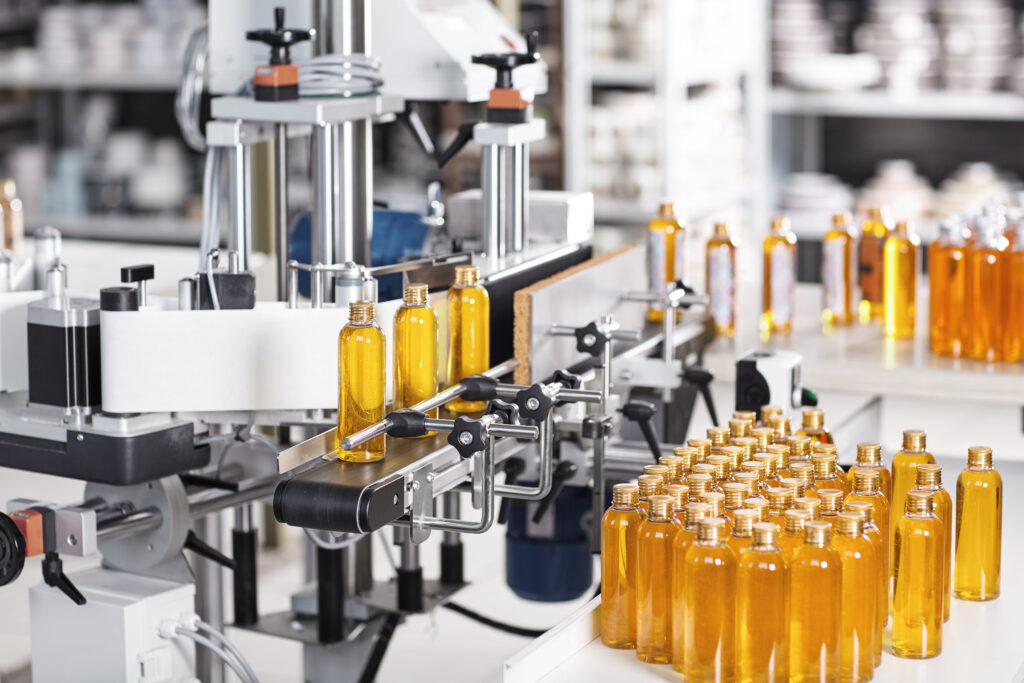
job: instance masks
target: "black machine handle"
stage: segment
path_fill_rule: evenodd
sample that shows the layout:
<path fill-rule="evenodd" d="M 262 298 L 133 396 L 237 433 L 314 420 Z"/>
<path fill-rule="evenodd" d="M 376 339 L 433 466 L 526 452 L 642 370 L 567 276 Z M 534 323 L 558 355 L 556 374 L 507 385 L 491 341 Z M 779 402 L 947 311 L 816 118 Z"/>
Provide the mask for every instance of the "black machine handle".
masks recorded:
<path fill-rule="evenodd" d="M 473 130 L 478 121 L 474 120 L 470 120 L 459 123 L 456 136 L 450 144 L 442 151 L 437 156 L 437 164 L 439 168 L 443 167 L 473 139 Z"/>
<path fill-rule="evenodd" d="M 42 571 L 44 582 L 48 585 L 57 588 L 78 605 L 86 605 L 86 599 L 63 571 L 62 561 L 58 553 L 54 551 L 47 551 L 42 562 Z"/>
<path fill-rule="evenodd" d="M 154 279 L 155 275 L 155 267 L 151 264 L 141 264 L 138 265 L 122 267 L 120 271 L 120 276 L 121 282 L 126 284 L 142 282 Z"/>
<path fill-rule="evenodd" d="M 647 401 L 633 400 L 625 404 L 620 411 L 627 420 L 637 423 L 651 451 L 656 464 L 661 456 L 660 446 L 653 425 L 653 417 L 657 409 L 655 405 Z"/>
<path fill-rule="evenodd" d="M 577 466 L 573 463 L 569 461 L 560 461 L 553 472 L 551 488 L 547 496 L 542 499 L 534 512 L 532 519 L 533 524 L 537 524 L 549 510 L 567 481 L 573 477 L 577 471 Z"/>
<path fill-rule="evenodd" d="M 473 63 L 488 66 L 496 70 L 495 88 L 512 88 L 512 71 L 517 67 L 537 62 L 540 58 L 537 48 L 539 37 L 537 30 L 526 35 L 527 45 L 526 51 L 522 53 L 512 52 L 508 53 L 476 55 L 471 58 Z"/>
<path fill-rule="evenodd" d="M 683 380 L 695 385 L 698 389 L 702 396 L 710 416 L 712 424 L 717 427 L 719 423 L 712 394 L 710 390 L 710 384 L 714 379 L 714 374 L 711 370 L 698 366 L 693 366 L 686 369 L 683 374 Z"/>
<path fill-rule="evenodd" d="M 514 485 L 525 470 L 525 462 L 522 458 L 516 457 L 512 457 L 503 462 L 503 467 L 505 474 L 505 485 Z M 510 498 L 502 498 L 497 520 L 499 524 L 506 523 L 512 499 Z"/>
<path fill-rule="evenodd" d="M 316 32 L 311 30 L 284 28 L 285 12 L 285 7 L 274 7 L 274 29 L 260 29 L 246 32 L 246 40 L 262 42 L 270 46 L 271 50 L 270 65 L 283 65 L 290 64 L 290 47 L 297 43 L 312 39 Z"/>
<path fill-rule="evenodd" d="M 233 571 L 236 567 L 236 562 L 200 539 L 192 530 L 190 530 L 185 541 L 184 547 L 203 557 L 219 564 Z"/>

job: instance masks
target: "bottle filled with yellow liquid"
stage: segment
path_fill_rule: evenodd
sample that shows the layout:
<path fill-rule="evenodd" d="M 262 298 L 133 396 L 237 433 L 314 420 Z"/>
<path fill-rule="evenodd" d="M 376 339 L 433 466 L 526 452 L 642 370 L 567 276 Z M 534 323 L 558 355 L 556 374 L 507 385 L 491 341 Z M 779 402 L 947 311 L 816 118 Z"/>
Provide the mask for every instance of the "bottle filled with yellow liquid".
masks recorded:
<path fill-rule="evenodd" d="M 784 415 L 775 415 L 770 418 L 770 426 L 773 430 L 774 435 L 773 439 L 775 444 L 787 444 L 789 439 L 792 435 L 790 418 Z"/>
<path fill-rule="evenodd" d="M 854 316 L 854 289 L 856 282 L 856 261 L 854 252 L 855 236 L 852 231 L 850 214 L 845 213 L 834 214 L 832 228 L 824 235 L 822 243 L 822 270 L 823 300 L 822 321 L 824 325 L 846 325 L 852 323 Z"/>
<path fill-rule="evenodd" d="M 915 328 L 919 238 L 911 229 L 909 222 L 898 222 L 895 229 L 886 240 L 884 248 L 884 284 L 883 288 L 884 310 L 884 332 L 886 337 L 895 339 L 913 337 Z"/>
<path fill-rule="evenodd" d="M 766 452 L 775 457 L 775 472 L 776 478 L 780 481 L 782 479 L 790 476 L 790 453 L 788 445 L 778 444 L 772 444 L 767 447 Z"/>
<path fill-rule="evenodd" d="M 665 487 L 664 494 L 669 496 L 673 499 L 672 512 L 672 516 L 681 526 L 685 526 L 685 505 L 689 502 L 688 489 L 688 485 L 675 483 Z"/>
<path fill-rule="evenodd" d="M 722 490 L 725 497 L 724 502 L 724 514 L 734 520 L 734 512 L 743 508 L 743 500 L 747 497 L 748 491 L 748 486 L 740 482 L 733 481 L 722 484 Z"/>
<path fill-rule="evenodd" d="M 788 218 L 777 217 L 772 220 L 770 232 L 763 242 L 763 306 L 760 327 L 762 334 L 779 333 L 787 333 L 792 329 L 795 313 L 795 292 L 797 268 L 797 238 L 791 230 Z"/>
<path fill-rule="evenodd" d="M 854 488 L 844 501 L 844 507 L 849 510 L 852 502 L 863 502 L 871 506 L 871 513 L 870 517 L 879 531 L 880 536 L 885 539 L 884 548 L 879 557 L 880 563 L 885 569 L 885 580 L 884 585 L 888 589 L 889 564 L 888 544 L 890 525 L 890 510 L 889 503 L 879 489 L 879 471 L 874 469 L 862 469 L 855 473 Z"/>
<path fill-rule="evenodd" d="M 976 232 L 976 242 L 967 252 L 967 298 L 965 307 L 968 314 L 968 320 L 965 331 L 967 354 L 970 358 L 990 362 L 1003 361 L 1006 334 L 1005 271 L 1010 260 L 1008 253 L 1008 240 L 1002 235 L 997 223 L 983 217 Z"/>
<path fill-rule="evenodd" d="M 726 455 L 720 454 L 709 456 L 705 464 L 710 465 L 714 468 L 715 485 L 720 491 L 725 483 L 733 482 L 731 470 L 731 459 Z"/>
<path fill-rule="evenodd" d="M 1008 233 L 1015 238 L 1007 256 L 1007 267 L 1004 271 L 1007 313 L 1005 318 L 1006 338 L 1005 361 L 1010 362 L 1017 362 L 1024 358 L 1024 220 L 1020 220 L 1014 231 Z"/>
<path fill-rule="evenodd" d="M 644 474 L 639 476 L 637 480 L 639 495 L 639 501 L 638 506 L 645 517 L 649 514 L 649 502 L 652 497 L 663 494 L 663 478 L 659 475 L 648 475 Z"/>
<path fill-rule="evenodd" d="M 924 490 L 933 493 L 933 511 L 942 524 L 944 542 L 941 559 L 943 574 L 942 588 L 943 602 L 943 620 L 948 622 L 950 615 L 952 542 L 953 540 L 952 525 L 954 513 L 951 495 L 942 487 L 941 468 L 938 464 L 922 464 L 917 466 L 917 474 L 915 490 Z"/>
<path fill-rule="evenodd" d="M 711 454 L 717 453 L 720 448 L 727 445 L 731 438 L 731 433 L 729 427 L 709 427 L 706 431 L 706 435 L 711 445 Z"/>
<path fill-rule="evenodd" d="M 657 495 L 650 498 L 650 511 L 646 519 L 641 523 L 638 534 L 637 624 L 637 655 L 643 661 L 653 663 L 667 663 L 671 660 L 672 648 L 672 624 L 673 550 L 679 526 L 671 514 L 673 502 L 670 496 Z"/>
<path fill-rule="evenodd" d="M 671 474 L 669 469 L 667 466 L 659 464 L 654 464 L 650 465 L 646 465 L 643 469 L 643 474 L 648 475 L 656 475 L 662 478 L 662 493 L 665 487 L 671 483 Z"/>
<path fill-rule="evenodd" d="M 670 476 L 670 483 L 679 483 L 683 473 L 683 459 L 675 455 L 666 455 L 659 458 L 658 463 L 668 468 Z"/>
<path fill-rule="evenodd" d="M 699 452 L 697 448 L 688 445 L 673 448 L 673 455 L 681 459 L 681 472 L 680 481 L 685 481 L 685 476 L 690 473 L 692 466 L 698 462 Z"/>
<path fill-rule="evenodd" d="M 710 491 L 713 484 L 713 478 L 710 474 L 694 472 L 687 476 L 686 483 L 689 489 L 689 494 L 691 502 L 701 502 L 701 496 Z"/>
<path fill-rule="evenodd" d="M 844 496 L 848 493 L 848 482 L 845 475 L 837 464 L 837 455 L 833 452 L 817 452 L 812 455 L 812 465 L 814 472 L 815 487 L 820 491 L 827 489 L 836 489 L 841 490 Z M 829 447 L 834 449 L 834 445 Z"/>
<path fill-rule="evenodd" d="M 801 683 L 839 680 L 841 647 L 841 562 L 839 554 L 831 545 L 831 525 L 820 521 L 806 521 L 804 532 L 804 543 L 796 550 L 790 569 L 790 595 L 791 609 L 790 632 L 790 681 Z"/>
<path fill-rule="evenodd" d="M 746 508 L 742 508 L 734 511 L 732 518 L 733 525 L 732 530 L 727 539 L 727 543 L 737 557 L 745 550 L 751 546 L 753 530 L 753 525 L 760 522 L 760 515 L 758 511 Z"/>
<path fill-rule="evenodd" d="M 890 509 L 892 513 L 892 521 L 890 527 L 890 562 L 895 562 L 895 556 L 893 552 L 893 545 L 896 525 L 905 507 L 906 494 L 916 485 L 916 469 L 918 465 L 927 463 L 934 464 L 935 460 L 933 455 L 926 450 L 926 433 L 921 430 L 905 430 L 903 434 L 903 444 L 901 450 L 894 455 L 892 467 L 893 491 Z"/>
<path fill-rule="evenodd" d="M 1002 509 L 1002 479 L 992 464 L 992 449 L 984 446 L 975 446 L 968 449 L 968 466 L 960 474 L 957 481 L 955 566 L 954 575 L 954 594 L 960 600 L 981 601 L 996 599 L 1000 593 Z"/>
<path fill-rule="evenodd" d="M 777 456 L 770 453 L 756 452 L 753 456 L 753 461 L 764 464 L 765 480 L 768 489 L 778 485 L 779 479 L 776 468 L 778 460 Z"/>
<path fill-rule="evenodd" d="M 488 292 L 480 282 L 479 267 L 471 265 L 460 265 L 455 267 L 455 283 L 447 292 L 449 339 L 447 366 L 448 386 L 456 384 L 466 377 L 483 372 L 489 368 L 490 336 L 490 305 Z M 457 398 L 447 404 L 448 409 L 457 413 L 471 413 L 483 411 L 487 403 L 480 401 L 468 401 Z"/>
<path fill-rule="evenodd" d="M 723 493 L 710 491 L 700 495 L 700 501 L 708 505 L 709 509 L 708 519 L 721 519 L 725 527 L 725 535 L 727 536 L 731 533 L 733 526 L 732 519 L 726 516 L 724 507 L 725 497 Z"/>
<path fill-rule="evenodd" d="M 812 448 L 814 443 L 834 444 L 834 440 L 831 434 L 824 424 L 824 414 L 822 410 L 817 408 L 804 408 L 802 412 L 802 424 L 800 429 L 796 433 L 797 435 L 810 437 L 812 441 Z"/>
<path fill-rule="evenodd" d="M 944 546 L 942 524 L 932 511 L 932 492 L 912 489 L 906 496 L 904 515 L 896 525 L 895 539 L 892 644 L 893 655 L 906 658 L 929 658 L 941 654 L 943 615 L 941 554 Z"/>
<path fill-rule="evenodd" d="M 844 495 L 841 489 L 820 489 L 818 492 L 820 504 L 819 519 L 828 523 L 834 528 L 837 522 L 838 514 L 843 511 L 843 501 Z"/>
<path fill-rule="evenodd" d="M 776 416 L 783 416 L 783 412 L 782 407 L 777 405 L 768 404 L 761 407 L 759 412 L 760 418 L 760 425 L 762 426 L 771 427 L 771 419 Z"/>
<path fill-rule="evenodd" d="M 846 506 L 846 512 L 858 515 L 863 523 L 863 534 L 870 542 L 875 551 L 878 590 L 876 594 L 877 601 L 875 614 L 877 618 L 874 659 L 875 668 L 881 664 L 883 633 L 888 622 L 889 614 L 889 572 L 887 563 L 888 539 L 874 523 L 872 519 L 873 508 L 871 504 L 863 501 L 850 501 Z"/>
<path fill-rule="evenodd" d="M 791 566 L 796 550 L 804 543 L 804 524 L 812 519 L 810 512 L 792 507 L 783 514 L 784 523 L 778 538 L 778 543 L 788 566 Z"/>
<path fill-rule="evenodd" d="M 871 208 L 861 228 L 861 236 L 858 248 L 858 286 L 861 293 L 861 300 L 859 306 L 859 316 L 862 323 L 866 323 L 873 319 L 881 318 L 884 308 L 883 298 L 884 278 L 884 245 L 890 230 L 883 208 Z"/>
<path fill-rule="evenodd" d="M 714 446 L 710 439 L 689 439 L 687 442 L 687 446 L 696 450 L 696 462 L 703 462 L 709 454 L 710 455 Z"/>
<path fill-rule="evenodd" d="M 967 256 L 964 227 L 957 218 L 941 222 L 938 239 L 930 244 L 928 251 L 929 302 L 929 340 L 931 351 L 937 355 L 958 357 L 964 353 L 964 335 L 966 331 L 963 324 L 966 318 Z"/>
<path fill-rule="evenodd" d="M 695 464 L 691 470 L 691 475 L 696 474 L 707 475 L 710 479 L 707 489 L 707 492 L 720 492 L 716 479 L 716 467 L 709 462 Z"/>
<path fill-rule="evenodd" d="M 782 487 L 771 487 L 766 490 L 765 494 L 769 504 L 769 516 L 768 521 L 778 525 L 781 530 L 785 525 L 785 512 L 792 507 L 796 496 L 792 490 Z"/>
<path fill-rule="evenodd" d="M 872 542 L 863 533 L 863 518 L 858 513 L 844 512 L 839 514 L 833 528 L 833 545 L 840 558 L 842 568 L 841 651 L 840 664 L 842 681 L 861 683 L 872 679 L 874 668 L 875 640 L 878 636 L 877 595 L 881 588 L 878 583 L 878 562 Z"/>
<path fill-rule="evenodd" d="M 716 334 L 725 337 L 732 338 L 735 334 L 737 307 L 736 243 L 729 232 L 727 224 L 719 222 L 714 224 L 714 231 L 706 246 L 706 291 L 709 297 L 708 310 L 715 324 Z"/>
<path fill-rule="evenodd" d="M 744 418 L 733 418 L 729 420 L 730 440 L 749 436 L 750 430 L 752 427 L 752 422 Z"/>
<path fill-rule="evenodd" d="M 779 527 L 772 523 L 756 523 L 753 527 L 753 538 L 749 549 L 737 555 L 736 594 L 737 644 L 736 680 L 769 683 L 786 683 L 789 679 L 788 662 L 790 583 L 789 566 L 778 543 Z"/>
<path fill-rule="evenodd" d="M 638 486 L 631 484 L 617 484 L 613 487 L 612 506 L 604 514 L 602 522 L 601 551 L 602 574 L 601 631 L 603 644 L 614 648 L 631 649 L 636 647 L 637 629 L 637 611 L 636 594 L 638 555 L 638 534 L 643 518 L 638 506 L 639 498 Z"/>
<path fill-rule="evenodd" d="M 648 236 L 648 266 L 650 291 L 659 295 L 665 292 L 668 284 L 680 279 L 685 280 L 686 252 L 686 231 L 676 218 L 673 204 L 669 202 L 661 202 L 657 216 L 649 223 Z M 647 318 L 653 322 L 661 322 L 663 318 L 663 311 L 660 305 L 652 305 L 648 310 Z"/>
<path fill-rule="evenodd" d="M 709 518 L 699 522 L 697 541 L 687 550 L 683 567 L 676 570 L 676 579 L 681 582 L 682 603 L 675 605 L 674 611 L 682 616 L 684 628 L 682 659 L 673 657 L 673 668 L 682 672 L 687 681 L 734 681 L 736 614 L 733 602 L 722 597 L 736 594 L 736 557 L 726 542 L 725 525 L 721 519 Z"/>
<path fill-rule="evenodd" d="M 770 427 L 761 426 L 752 428 L 749 435 L 755 439 L 755 452 L 768 452 L 768 447 L 774 444 L 774 434 Z"/>
<path fill-rule="evenodd" d="M 384 334 L 374 321 L 374 303 L 367 301 L 356 301 L 349 304 L 349 321 L 340 331 L 338 345 L 339 373 L 338 427 L 336 433 L 336 446 L 341 460 L 352 462 L 370 462 L 384 459 L 386 440 L 384 436 L 376 437 L 351 450 L 341 450 L 341 440 L 384 419 L 385 414 L 386 362 L 386 348 Z"/>
<path fill-rule="evenodd" d="M 428 288 L 426 284 L 411 283 L 404 286 L 403 303 L 397 312 L 394 319 L 393 353 L 394 369 L 394 409 L 406 409 L 437 394 L 439 380 L 437 343 L 438 335 L 438 319 L 428 300 Z M 429 417 L 437 418 L 437 408 L 429 412 Z"/>
<path fill-rule="evenodd" d="M 14 251 L 17 255 L 23 252 L 25 231 L 23 202 L 18 196 L 15 181 L 10 178 L 0 179 L 0 219 L 3 229 L 3 248 Z"/>
<path fill-rule="evenodd" d="M 684 572 L 686 556 L 691 546 L 696 543 L 701 522 L 709 517 L 710 508 L 707 504 L 691 502 L 684 506 L 685 514 L 685 524 L 676 535 L 672 552 L 674 568 L 671 603 L 673 637 L 671 647 L 671 660 L 674 667 L 682 667 L 685 662 L 685 591 L 686 587 Z"/>
<path fill-rule="evenodd" d="M 814 471 L 813 464 L 806 462 L 791 462 L 790 469 L 791 476 L 804 485 L 803 498 L 818 498 L 818 490 L 814 482 Z"/>
<path fill-rule="evenodd" d="M 744 508 L 756 511 L 758 514 L 758 521 L 763 522 L 767 522 L 769 518 L 769 506 L 767 500 L 764 498 L 751 497 L 744 500 Z"/>
<path fill-rule="evenodd" d="M 799 510 L 804 510 L 809 513 L 813 521 L 821 521 L 822 502 L 819 497 L 805 497 L 798 497 L 794 499 L 794 507 Z"/>
<path fill-rule="evenodd" d="M 861 442 L 857 447 L 856 464 L 850 469 L 847 475 L 851 490 L 855 487 L 855 478 L 858 471 L 865 469 L 872 469 L 877 470 L 879 478 L 879 487 L 882 493 L 891 504 L 892 497 L 892 477 L 890 472 L 883 462 L 880 444 L 871 442 Z"/>

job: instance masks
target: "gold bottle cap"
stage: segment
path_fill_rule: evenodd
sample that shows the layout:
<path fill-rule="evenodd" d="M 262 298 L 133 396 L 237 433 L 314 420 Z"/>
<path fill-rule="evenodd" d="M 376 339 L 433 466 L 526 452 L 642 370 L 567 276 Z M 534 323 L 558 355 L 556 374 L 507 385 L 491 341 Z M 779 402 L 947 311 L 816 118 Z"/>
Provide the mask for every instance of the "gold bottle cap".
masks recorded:
<path fill-rule="evenodd" d="M 349 323 L 369 323 L 374 321 L 375 307 L 373 302 L 360 300 L 349 303 Z"/>
<path fill-rule="evenodd" d="M 822 429 L 824 425 L 824 416 L 823 411 L 817 408 L 804 408 L 802 412 L 802 423 L 803 429 Z"/>
<path fill-rule="evenodd" d="M 821 502 L 821 514 L 826 515 L 835 515 L 843 510 L 843 500 L 844 492 L 839 489 L 826 488 L 818 490 L 818 495 Z"/>
<path fill-rule="evenodd" d="M 721 237 L 727 237 L 729 233 L 728 225 L 723 222 L 715 222 L 713 228 L 715 235 Z"/>
<path fill-rule="evenodd" d="M 771 230 L 776 233 L 781 233 L 788 232 L 790 228 L 790 222 L 788 217 L 784 216 L 775 216 L 771 222 Z"/>
<path fill-rule="evenodd" d="M 812 520 L 805 523 L 804 530 L 804 538 L 806 543 L 822 546 L 828 545 L 831 537 L 831 525 L 826 522 Z"/>
<path fill-rule="evenodd" d="M 728 478 L 731 470 L 731 461 L 728 456 L 720 454 L 708 456 L 706 464 L 714 467 L 714 475 L 717 482 Z"/>
<path fill-rule="evenodd" d="M 781 437 L 788 437 L 792 434 L 791 430 L 790 419 L 784 415 L 774 415 L 769 420 L 769 425 L 772 429 L 775 437 L 777 443 Z"/>
<path fill-rule="evenodd" d="M 770 404 L 762 406 L 760 410 L 761 424 L 770 428 L 770 422 L 773 417 L 778 416 L 782 416 L 783 412 L 782 408 L 779 406 Z"/>
<path fill-rule="evenodd" d="M 770 479 L 774 477 L 776 473 L 777 456 L 764 452 L 759 453 L 755 452 L 753 456 L 753 461 L 763 463 L 765 467 L 766 478 Z"/>
<path fill-rule="evenodd" d="M 673 455 L 681 460 L 681 474 L 685 474 L 689 473 L 691 467 L 699 461 L 699 453 L 697 449 L 691 446 L 680 446 L 673 449 Z"/>
<path fill-rule="evenodd" d="M 772 445 L 774 433 L 770 427 L 756 427 L 750 430 L 750 436 L 755 439 L 755 452 L 769 452 L 768 448 Z"/>
<path fill-rule="evenodd" d="M 791 463 L 809 461 L 811 450 L 811 445 L 812 439 L 804 435 L 794 435 L 789 438 L 788 444 L 790 448 L 790 459 Z"/>
<path fill-rule="evenodd" d="M 878 443 L 864 442 L 857 445 L 857 463 L 870 464 L 878 465 L 882 464 L 881 449 L 881 445 Z"/>
<path fill-rule="evenodd" d="M 880 489 L 880 471 L 874 468 L 854 468 L 854 492 L 859 495 L 873 495 L 879 493 Z"/>
<path fill-rule="evenodd" d="M 920 464 L 916 466 L 916 486 L 925 487 L 941 487 L 942 483 L 941 476 L 941 466 L 934 464 Z"/>
<path fill-rule="evenodd" d="M 794 499 L 794 505 L 796 509 L 804 510 L 810 513 L 812 519 L 816 520 L 820 519 L 822 505 L 822 501 L 818 498 L 812 497 L 799 497 Z"/>
<path fill-rule="evenodd" d="M 973 446 L 968 448 L 968 466 L 977 468 L 992 469 L 992 448 L 985 446 Z"/>
<path fill-rule="evenodd" d="M 895 226 L 895 232 L 897 236 L 907 236 L 911 232 L 912 228 L 912 223 L 909 221 L 898 221 Z"/>
<path fill-rule="evenodd" d="M 741 448 L 743 452 L 742 459 L 745 460 L 750 460 L 755 452 L 756 446 L 756 440 L 751 437 L 738 437 L 732 440 L 731 444 Z"/>
<path fill-rule="evenodd" d="M 818 478 L 832 477 L 836 475 L 837 457 L 834 453 L 816 453 L 811 456 L 814 476 Z"/>
<path fill-rule="evenodd" d="M 659 203 L 658 215 L 660 218 L 671 219 L 675 218 L 674 203 L 670 201 L 663 201 Z"/>
<path fill-rule="evenodd" d="M 712 448 L 727 445 L 730 437 L 730 429 L 723 427 L 711 427 L 707 429 L 707 436 L 711 443 Z"/>
<path fill-rule="evenodd" d="M 652 521 L 668 521 L 671 517 L 673 509 L 673 500 L 671 496 L 665 495 L 654 495 L 649 500 L 649 506 L 648 519 Z"/>
<path fill-rule="evenodd" d="M 781 487 L 774 487 L 766 490 L 765 492 L 769 505 L 771 515 L 776 516 L 780 516 L 793 505 L 793 501 L 796 497 L 792 490 Z"/>
<path fill-rule="evenodd" d="M 791 462 L 790 468 L 791 476 L 801 482 L 805 486 L 805 491 L 813 485 L 814 481 L 814 473 L 813 464 L 806 462 Z"/>
<path fill-rule="evenodd" d="M 864 522 L 862 515 L 856 512 L 842 512 L 837 515 L 837 529 L 839 533 L 844 535 L 859 536 L 863 534 Z"/>
<path fill-rule="evenodd" d="M 698 474 L 708 474 L 712 479 L 712 486 L 714 485 L 716 469 L 710 462 L 696 463 L 691 469 L 691 473 Z"/>
<path fill-rule="evenodd" d="M 701 494 L 706 493 L 713 483 L 711 475 L 702 473 L 695 472 L 687 476 L 687 484 L 689 488 L 689 493 L 691 501 L 698 501 Z"/>
<path fill-rule="evenodd" d="M 730 465 L 730 471 L 738 470 L 744 455 L 744 451 L 741 447 L 733 445 L 727 445 L 729 446 L 724 446 L 719 449 L 719 454 L 728 458 Z"/>
<path fill-rule="evenodd" d="M 868 219 L 874 222 L 885 222 L 885 207 L 873 207 L 868 209 L 867 215 Z"/>
<path fill-rule="evenodd" d="M 866 526 L 871 523 L 873 518 L 874 506 L 870 502 L 864 501 L 851 501 L 847 503 L 845 512 L 850 513 L 860 514 Z"/>
<path fill-rule="evenodd" d="M 736 482 L 745 486 L 747 491 L 746 495 L 749 497 L 757 495 L 759 490 L 759 481 L 757 473 L 753 472 L 738 471 L 733 473 L 733 477 Z"/>
<path fill-rule="evenodd" d="M 665 494 L 669 496 L 673 499 L 673 510 L 676 511 L 682 510 L 688 501 L 689 489 L 685 484 L 670 484 L 664 488 Z"/>
<path fill-rule="evenodd" d="M 700 542 L 719 542 L 724 538 L 725 534 L 726 521 L 722 518 L 714 517 L 709 517 L 699 521 L 698 526 L 698 535 L 697 540 Z"/>
<path fill-rule="evenodd" d="M 644 500 L 650 499 L 653 496 L 661 494 L 663 485 L 663 478 L 659 475 L 642 475 L 637 478 L 639 497 Z"/>
<path fill-rule="evenodd" d="M 662 477 L 662 487 L 668 485 L 671 479 L 668 467 L 660 464 L 652 464 L 644 467 L 643 472 L 646 475 L 656 475 Z"/>
<path fill-rule="evenodd" d="M 659 464 L 668 468 L 670 477 L 670 480 L 676 481 L 679 480 L 683 473 L 683 459 L 674 455 L 668 455 L 659 457 Z"/>
<path fill-rule="evenodd" d="M 833 226 L 837 229 L 846 229 L 851 223 L 852 219 L 849 213 L 843 212 L 835 213 L 832 218 Z"/>
<path fill-rule="evenodd" d="M 764 462 L 753 460 L 746 460 L 740 464 L 743 471 L 752 472 L 757 474 L 759 482 L 763 483 L 767 480 L 766 466 Z"/>
<path fill-rule="evenodd" d="M 427 304 L 429 292 L 428 284 L 419 283 L 409 283 L 405 285 L 403 292 L 403 304 L 410 306 L 422 306 Z"/>
<path fill-rule="evenodd" d="M 685 517 L 685 526 L 687 530 L 695 531 L 699 521 L 708 517 L 710 512 L 710 506 L 704 503 L 698 502 L 691 502 L 684 505 Z"/>
<path fill-rule="evenodd" d="M 738 437 L 744 437 L 748 436 L 751 428 L 751 422 L 744 419 L 731 419 L 729 422 L 729 427 L 730 437 L 734 439 Z"/>
<path fill-rule="evenodd" d="M 629 483 L 621 483 L 613 485 L 613 505 L 617 507 L 636 507 L 639 502 L 639 489 L 637 485 Z"/>
<path fill-rule="evenodd" d="M 926 433 L 922 430 L 907 430 L 903 432 L 903 450 L 909 452 L 917 452 L 924 451 L 926 447 Z"/>
<path fill-rule="evenodd" d="M 811 521 L 812 517 L 811 513 L 806 510 L 794 509 L 786 510 L 783 516 L 785 521 L 785 529 L 788 533 L 797 534 L 802 534 L 804 526 L 807 521 Z"/>
<path fill-rule="evenodd" d="M 715 492 L 705 492 L 699 496 L 699 501 L 709 505 L 710 510 L 709 517 L 721 517 L 724 513 L 724 505 L 725 497 L 723 493 Z"/>
<path fill-rule="evenodd" d="M 932 511 L 933 507 L 933 492 L 928 490 L 916 489 L 912 489 L 907 494 L 905 509 L 905 513 L 927 513 Z"/>
<path fill-rule="evenodd" d="M 799 479 L 792 477 L 788 477 L 780 479 L 780 486 L 793 492 L 794 498 L 803 496 L 806 488 L 804 483 Z"/>
<path fill-rule="evenodd" d="M 749 495 L 749 490 L 747 484 L 738 482 L 727 482 L 722 485 L 723 493 L 725 497 L 725 506 L 727 509 L 734 510 L 742 507 L 743 500 Z"/>
<path fill-rule="evenodd" d="M 743 509 L 738 509 L 733 512 L 733 535 L 739 537 L 749 537 L 752 533 L 752 528 L 754 524 L 759 522 L 760 518 L 759 511 L 753 509 L 745 508 Z"/>
<path fill-rule="evenodd" d="M 710 455 L 713 444 L 709 439 L 691 439 L 686 442 L 688 446 L 697 450 L 697 463 L 705 460 L 708 455 Z"/>
<path fill-rule="evenodd" d="M 752 425 L 756 424 L 757 420 L 757 413 L 754 411 L 734 411 L 731 419 L 745 420 L 749 421 Z"/>
<path fill-rule="evenodd" d="M 480 278 L 480 274 L 478 266 L 472 265 L 457 265 L 455 268 L 455 277 L 454 284 L 464 286 L 472 286 L 477 284 Z"/>
<path fill-rule="evenodd" d="M 756 522 L 752 528 L 752 546 L 760 548 L 776 546 L 779 533 L 779 528 L 777 524 L 766 522 Z"/>
<path fill-rule="evenodd" d="M 744 508 L 758 511 L 760 521 L 768 521 L 769 513 L 768 501 L 763 498 L 756 498 L 748 497 L 743 502 Z"/>
<path fill-rule="evenodd" d="M 766 452 L 776 457 L 776 471 L 787 470 L 789 469 L 790 459 L 790 450 L 788 444 L 772 444 L 767 447 Z"/>
<path fill-rule="evenodd" d="M 837 446 L 833 444 L 814 442 L 812 445 L 812 458 L 815 453 L 831 454 L 836 455 L 838 454 Z"/>

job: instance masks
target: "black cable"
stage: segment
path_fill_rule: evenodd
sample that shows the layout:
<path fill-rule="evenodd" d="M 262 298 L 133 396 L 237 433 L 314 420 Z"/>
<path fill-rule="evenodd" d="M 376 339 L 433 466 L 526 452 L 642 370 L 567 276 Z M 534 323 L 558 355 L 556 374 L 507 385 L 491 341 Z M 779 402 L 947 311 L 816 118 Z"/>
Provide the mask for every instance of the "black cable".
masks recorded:
<path fill-rule="evenodd" d="M 402 622 L 402 615 L 395 613 L 390 613 L 385 618 L 370 656 L 360 677 L 359 683 L 372 683 L 376 677 L 388 646 L 397 627 Z"/>
<path fill-rule="evenodd" d="M 543 630 L 530 629 L 507 624 L 492 619 L 469 609 L 456 603 L 448 602 L 443 604 L 444 607 L 487 626 L 515 635 L 533 638 L 537 638 L 546 633 L 547 629 Z"/>

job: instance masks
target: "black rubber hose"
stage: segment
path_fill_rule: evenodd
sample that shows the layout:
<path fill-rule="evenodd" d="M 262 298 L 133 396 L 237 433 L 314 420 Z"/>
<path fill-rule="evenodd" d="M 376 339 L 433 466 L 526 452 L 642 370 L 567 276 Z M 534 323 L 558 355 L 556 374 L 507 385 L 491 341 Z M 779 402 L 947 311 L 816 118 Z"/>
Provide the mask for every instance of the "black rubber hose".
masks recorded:
<path fill-rule="evenodd" d="M 495 620 L 480 614 L 456 603 L 448 602 L 443 604 L 444 607 L 487 626 L 515 635 L 532 638 L 536 638 L 546 633 L 547 629 L 543 630 L 530 629 L 507 624 Z"/>

